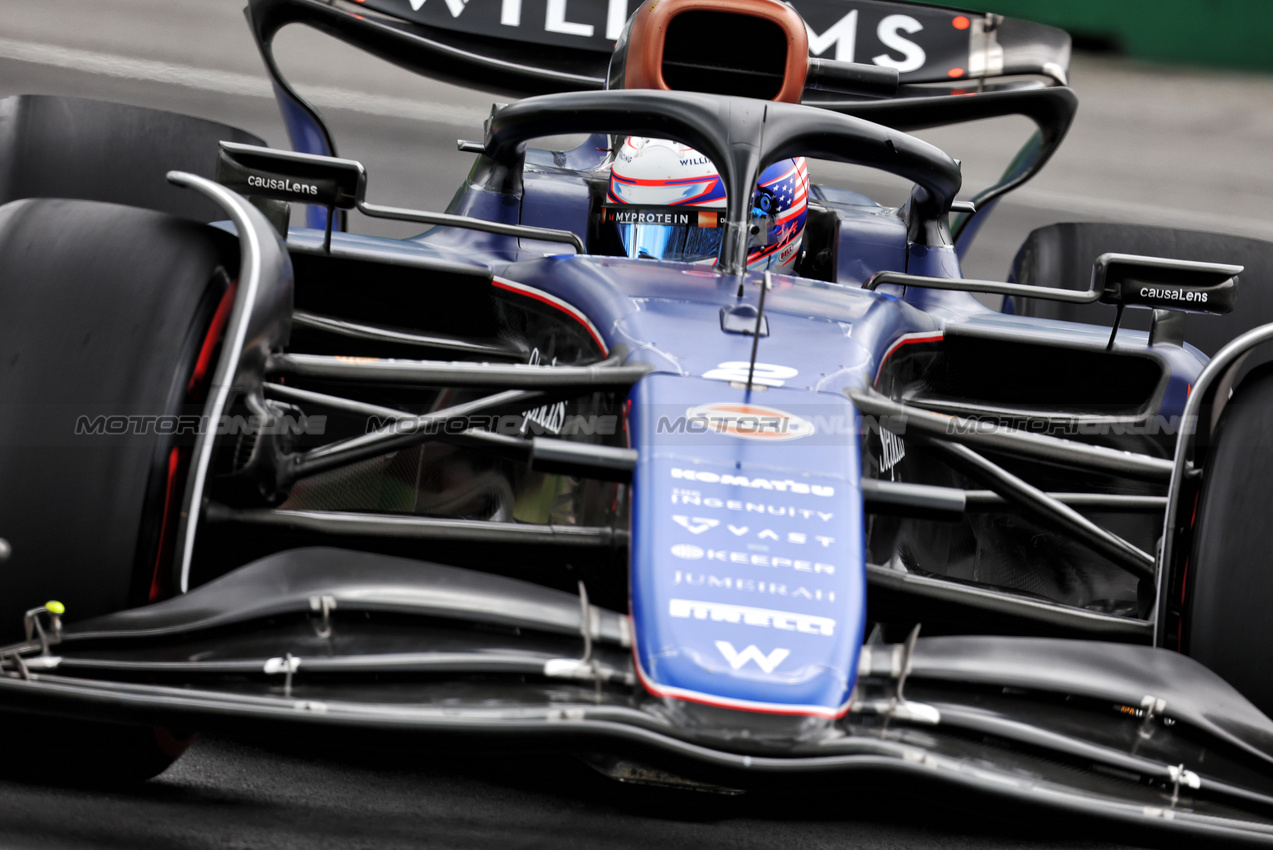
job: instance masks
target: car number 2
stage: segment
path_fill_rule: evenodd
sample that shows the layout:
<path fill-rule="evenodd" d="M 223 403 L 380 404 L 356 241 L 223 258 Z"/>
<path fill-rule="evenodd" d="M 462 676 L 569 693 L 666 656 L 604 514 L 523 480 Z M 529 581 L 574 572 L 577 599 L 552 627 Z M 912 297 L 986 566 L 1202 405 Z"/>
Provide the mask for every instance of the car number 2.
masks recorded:
<path fill-rule="evenodd" d="M 779 365 L 756 362 L 754 366 L 753 384 L 775 387 L 784 385 L 786 380 L 795 377 L 798 373 L 797 369 Z M 746 361 L 727 361 L 719 364 L 713 369 L 703 374 L 703 378 L 735 382 L 746 382 L 748 378 L 750 363 Z"/>

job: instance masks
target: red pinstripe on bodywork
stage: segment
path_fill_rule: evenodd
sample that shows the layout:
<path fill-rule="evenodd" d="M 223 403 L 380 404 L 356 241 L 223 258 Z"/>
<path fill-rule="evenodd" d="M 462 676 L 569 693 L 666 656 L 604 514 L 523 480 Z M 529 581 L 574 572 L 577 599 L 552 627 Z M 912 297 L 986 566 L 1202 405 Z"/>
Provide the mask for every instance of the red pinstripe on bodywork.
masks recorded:
<path fill-rule="evenodd" d="M 633 645 L 634 666 L 639 681 L 646 690 L 653 695 L 664 698 L 672 698 L 697 704 L 756 713 L 790 716 L 813 716 L 831 719 L 840 719 L 850 710 L 851 699 L 838 708 L 830 708 L 813 705 L 790 705 L 774 703 L 765 703 L 715 696 L 674 687 L 662 686 L 650 680 L 641 667 L 634 640 Z"/>
<path fill-rule="evenodd" d="M 882 358 L 873 383 L 877 383 L 884 367 L 888 360 L 898 348 L 906 344 L 929 342 L 940 342 L 944 337 L 943 331 L 925 332 L 907 334 L 902 336 L 889 347 Z"/>
<path fill-rule="evenodd" d="M 598 330 L 588 317 L 572 305 L 559 298 L 541 290 L 494 276 L 492 283 L 498 288 L 539 301 L 564 313 L 582 325 L 600 349 L 603 355 L 608 355 L 608 348 L 604 342 Z"/>

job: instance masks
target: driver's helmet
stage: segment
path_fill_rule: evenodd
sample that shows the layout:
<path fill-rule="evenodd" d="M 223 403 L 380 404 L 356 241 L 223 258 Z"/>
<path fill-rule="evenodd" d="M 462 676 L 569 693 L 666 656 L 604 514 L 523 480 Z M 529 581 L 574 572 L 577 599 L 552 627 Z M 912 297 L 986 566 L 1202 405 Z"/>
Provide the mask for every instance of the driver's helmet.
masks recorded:
<path fill-rule="evenodd" d="M 722 181 L 711 160 L 686 145 L 662 139 L 628 137 L 618 152 L 612 167 L 601 227 L 612 253 L 641 258 L 710 264 L 716 260 L 723 232 L 726 198 Z M 804 157 L 777 161 L 761 173 L 752 201 L 753 224 L 758 228 L 749 242 L 748 268 L 790 272 L 799 255 L 807 216 L 808 172 Z"/>

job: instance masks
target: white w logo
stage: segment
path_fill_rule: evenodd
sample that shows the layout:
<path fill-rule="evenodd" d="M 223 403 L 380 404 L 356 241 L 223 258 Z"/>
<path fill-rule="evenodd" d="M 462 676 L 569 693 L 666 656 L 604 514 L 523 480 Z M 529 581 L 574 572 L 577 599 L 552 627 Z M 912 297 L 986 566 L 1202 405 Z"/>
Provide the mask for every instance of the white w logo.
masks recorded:
<path fill-rule="evenodd" d="M 754 645 L 750 645 L 740 652 L 735 649 L 732 644 L 726 641 L 716 641 L 715 644 L 734 670 L 738 670 L 749 661 L 753 661 L 767 674 L 772 673 L 777 666 L 790 654 L 790 650 L 783 648 L 776 648 L 766 656 Z"/>
<path fill-rule="evenodd" d="M 446 0 L 446 4 L 453 17 L 458 17 L 464 10 L 469 0 Z M 409 0 L 411 6 L 413 10 L 418 11 L 424 4 L 426 0 Z"/>

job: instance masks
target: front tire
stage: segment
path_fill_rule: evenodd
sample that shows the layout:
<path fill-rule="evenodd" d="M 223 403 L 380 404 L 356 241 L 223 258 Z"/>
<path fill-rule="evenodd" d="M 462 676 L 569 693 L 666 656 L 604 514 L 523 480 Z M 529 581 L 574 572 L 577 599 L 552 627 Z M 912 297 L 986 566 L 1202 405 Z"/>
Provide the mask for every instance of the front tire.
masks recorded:
<path fill-rule="evenodd" d="M 44 717 L 21 717 L 11 721 L 18 732 L 5 746 L 0 764 L 0 775 L 11 780 L 99 788 L 117 787 L 146 781 L 164 772 L 188 749 L 196 738 L 196 734 L 159 727 L 132 726 Z"/>
<path fill-rule="evenodd" d="M 183 482 L 173 480 L 172 455 L 194 436 L 169 433 L 176 418 L 202 412 L 188 404 L 191 379 L 228 282 L 225 269 L 235 241 L 209 227 L 142 210 L 94 202 L 36 199 L 0 206 L 0 534 L 13 549 L 0 579 L 0 639 L 18 635 L 24 611 L 54 598 L 65 604 L 69 622 L 148 602 L 155 581 L 169 489 Z"/>
<path fill-rule="evenodd" d="M 166 596 L 176 524 L 193 433 L 168 426 L 200 418 L 219 333 L 232 299 L 227 268 L 236 268 L 237 242 L 219 230 L 152 211 L 88 201 L 33 199 L 0 206 L 0 534 L 11 546 L 10 557 L 0 570 L 0 643 L 21 638 L 23 612 L 55 598 L 65 604 L 68 623 L 142 604 Z M 150 778 L 166 769 L 189 744 L 189 736 L 151 727 L 130 727 L 46 718 L 28 718 L 15 726 L 19 743 L 5 749 L 1 765 L 29 776 L 37 763 L 54 766 L 49 778 L 110 784 Z"/>
<path fill-rule="evenodd" d="M 1225 407 L 1205 461 L 1190 558 L 1184 568 L 1184 651 L 1223 677 L 1265 713 L 1273 717 L 1273 525 L 1269 512 L 1273 502 L 1273 369 L 1263 367 L 1243 381 Z"/>

